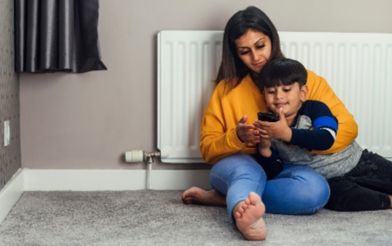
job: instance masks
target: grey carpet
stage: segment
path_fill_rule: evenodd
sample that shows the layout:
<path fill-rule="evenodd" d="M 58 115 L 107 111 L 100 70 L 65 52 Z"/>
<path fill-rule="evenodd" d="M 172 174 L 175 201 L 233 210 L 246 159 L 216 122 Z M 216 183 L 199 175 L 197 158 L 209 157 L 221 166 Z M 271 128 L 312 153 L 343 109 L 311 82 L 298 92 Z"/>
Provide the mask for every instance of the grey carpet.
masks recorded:
<path fill-rule="evenodd" d="M 318 214 L 310 216 L 288 216 L 267 214 L 265 218 L 268 229 L 267 240 L 262 242 L 248 242 L 243 240 L 241 236 L 230 224 L 226 215 L 225 208 L 181 204 L 179 191 L 121 191 L 117 192 L 25 192 L 0 226 L 0 245 L 134 245 L 269 245 L 370 245 L 392 245 L 392 210 L 355 213 L 340 213 L 322 209 Z"/>

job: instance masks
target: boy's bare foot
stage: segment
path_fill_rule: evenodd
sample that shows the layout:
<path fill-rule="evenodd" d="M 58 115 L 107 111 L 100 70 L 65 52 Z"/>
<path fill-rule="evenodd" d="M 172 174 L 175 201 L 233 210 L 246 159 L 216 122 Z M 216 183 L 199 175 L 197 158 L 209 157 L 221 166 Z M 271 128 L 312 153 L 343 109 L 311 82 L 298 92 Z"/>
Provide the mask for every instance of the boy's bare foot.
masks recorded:
<path fill-rule="evenodd" d="M 265 212 L 265 207 L 259 195 L 253 192 L 251 192 L 245 200 L 237 204 L 233 212 L 237 227 L 244 237 L 245 239 L 250 240 L 264 240 L 266 237 L 266 226 L 264 221 L 263 216 Z"/>
<path fill-rule="evenodd" d="M 183 203 L 188 204 L 200 204 L 204 205 L 221 206 L 226 206 L 226 202 L 225 197 L 224 197 L 214 190 L 205 190 L 198 187 L 191 187 L 183 192 L 181 196 Z"/>

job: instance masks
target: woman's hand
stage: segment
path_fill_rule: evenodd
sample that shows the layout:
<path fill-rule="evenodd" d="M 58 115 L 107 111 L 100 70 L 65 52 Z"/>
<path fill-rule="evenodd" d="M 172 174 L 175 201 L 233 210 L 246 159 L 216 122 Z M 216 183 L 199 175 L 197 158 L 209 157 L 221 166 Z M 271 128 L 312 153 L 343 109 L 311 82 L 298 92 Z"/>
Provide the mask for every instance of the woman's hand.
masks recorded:
<path fill-rule="evenodd" d="M 253 125 L 247 123 L 248 117 L 249 116 L 244 115 L 240 120 L 238 124 L 237 123 L 237 128 L 236 130 L 238 138 L 244 143 L 248 145 L 255 145 L 259 143 L 260 141 L 260 134 L 258 128 Z"/>

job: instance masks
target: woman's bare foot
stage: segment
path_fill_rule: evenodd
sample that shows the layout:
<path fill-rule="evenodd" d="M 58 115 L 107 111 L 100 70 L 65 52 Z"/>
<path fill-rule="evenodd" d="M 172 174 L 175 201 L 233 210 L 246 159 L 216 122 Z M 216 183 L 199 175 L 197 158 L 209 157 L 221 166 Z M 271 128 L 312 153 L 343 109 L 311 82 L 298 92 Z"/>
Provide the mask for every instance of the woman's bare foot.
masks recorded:
<path fill-rule="evenodd" d="M 234 216 L 238 230 L 241 232 L 245 239 L 250 240 L 264 240 L 266 237 L 266 226 L 264 221 L 263 216 L 265 212 L 265 207 L 259 195 L 253 192 L 251 192 L 245 200 L 237 204 L 234 210 Z"/>
<path fill-rule="evenodd" d="M 183 203 L 188 204 L 199 204 L 215 206 L 226 206 L 226 202 L 225 197 L 224 197 L 214 190 L 205 190 L 198 187 L 191 187 L 183 192 L 181 196 Z"/>

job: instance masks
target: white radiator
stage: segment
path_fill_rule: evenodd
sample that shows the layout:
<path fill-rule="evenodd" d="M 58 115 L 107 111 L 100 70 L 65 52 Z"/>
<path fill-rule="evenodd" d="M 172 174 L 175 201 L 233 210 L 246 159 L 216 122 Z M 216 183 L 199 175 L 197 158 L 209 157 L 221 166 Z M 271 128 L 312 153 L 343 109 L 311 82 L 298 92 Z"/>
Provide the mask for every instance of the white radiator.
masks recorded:
<path fill-rule="evenodd" d="M 282 50 L 286 56 L 300 61 L 307 67 L 326 79 L 354 116 L 359 125 L 359 135 L 357 140 L 361 145 L 386 157 L 392 157 L 392 89 L 392 34 L 350 33 L 280 32 Z M 157 125 L 158 129 L 157 146 L 161 153 L 161 162 L 172 163 L 191 163 L 202 162 L 199 151 L 199 131 L 202 114 L 214 85 L 213 81 L 216 75 L 220 60 L 222 31 L 161 31 L 158 35 L 158 100 Z"/>

